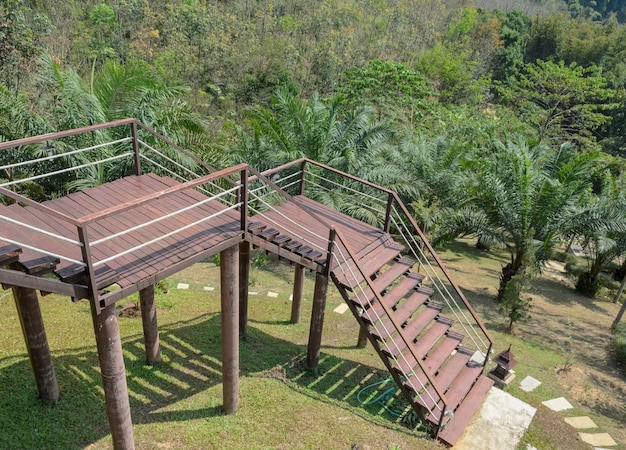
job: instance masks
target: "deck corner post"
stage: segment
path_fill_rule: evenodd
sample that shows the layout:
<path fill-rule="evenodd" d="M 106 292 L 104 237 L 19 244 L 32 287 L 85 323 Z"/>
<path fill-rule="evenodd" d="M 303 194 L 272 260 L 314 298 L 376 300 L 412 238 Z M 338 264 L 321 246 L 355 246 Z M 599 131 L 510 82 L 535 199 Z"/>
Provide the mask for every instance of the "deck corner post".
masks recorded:
<path fill-rule="evenodd" d="M 222 350 L 223 396 L 223 407 L 225 414 L 232 414 L 236 412 L 238 407 L 239 393 L 239 303 L 238 295 L 239 291 L 238 250 L 237 246 L 232 246 L 220 253 L 221 304 Z"/>
<path fill-rule="evenodd" d="M 159 334 L 155 301 L 155 289 L 153 284 L 140 290 L 139 294 L 143 331 L 146 356 L 146 364 L 151 365 L 158 364 L 161 360 L 161 355 Z"/>
<path fill-rule="evenodd" d="M 308 344 L 307 355 L 307 369 L 317 374 L 321 349 L 321 343 L 324 320 L 326 297 L 328 286 L 328 277 L 318 272 L 315 279 L 314 294 L 311 317 L 311 321 Z"/>
<path fill-rule="evenodd" d="M 290 323 L 292 324 L 296 324 L 300 322 L 302 302 L 303 298 L 303 293 L 305 274 L 305 267 L 299 264 L 296 264 L 295 267 L 293 288 L 292 299 L 292 305 Z"/>
<path fill-rule="evenodd" d="M 239 244 L 239 337 L 245 339 L 247 335 L 249 284 L 250 262 L 250 242 L 244 241 Z"/>
<path fill-rule="evenodd" d="M 139 176 L 142 174 L 141 161 L 138 142 L 137 123 L 134 121 L 130 123 L 132 138 L 132 144 L 134 157 L 135 169 L 135 175 Z"/>
<path fill-rule="evenodd" d="M 39 397 L 44 404 L 56 403 L 59 399 L 59 388 L 45 330 L 36 290 L 17 286 L 12 288 L 16 307 L 36 384 Z"/>
<path fill-rule="evenodd" d="M 122 350 L 122 346 L 115 303 L 102 309 L 98 315 L 92 308 L 92 315 L 105 397 L 107 412 L 114 450 L 131 450 L 135 448 L 127 383 Z"/>

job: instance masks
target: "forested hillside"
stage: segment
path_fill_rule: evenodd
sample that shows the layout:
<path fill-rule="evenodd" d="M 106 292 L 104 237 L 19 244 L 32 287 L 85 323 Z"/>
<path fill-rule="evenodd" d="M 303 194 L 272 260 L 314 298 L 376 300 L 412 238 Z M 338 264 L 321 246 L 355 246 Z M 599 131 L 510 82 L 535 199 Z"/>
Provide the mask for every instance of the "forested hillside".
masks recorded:
<path fill-rule="evenodd" d="M 575 238 L 597 250 L 600 242 L 610 246 L 610 260 L 626 251 L 624 193 L 626 46 L 626 1 L 393 0 L 179 0 L 159 3 L 145 0 L 4 0 L 0 5 L 0 139 L 5 140 L 134 116 L 219 167 L 244 160 L 261 169 L 305 155 L 398 190 L 412 207 L 418 221 L 435 241 L 476 232 L 482 245 L 505 244 L 511 251 L 511 264 L 504 270 L 500 298 L 504 298 L 507 281 L 547 258 L 555 245 Z M 581 289 L 594 292 L 600 270 L 591 267 L 581 282 Z M 84 175 L 92 184 L 107 181 L 105 173 Z M 0 163 L 19 160 L 19 154 L 1 154 Z"/>

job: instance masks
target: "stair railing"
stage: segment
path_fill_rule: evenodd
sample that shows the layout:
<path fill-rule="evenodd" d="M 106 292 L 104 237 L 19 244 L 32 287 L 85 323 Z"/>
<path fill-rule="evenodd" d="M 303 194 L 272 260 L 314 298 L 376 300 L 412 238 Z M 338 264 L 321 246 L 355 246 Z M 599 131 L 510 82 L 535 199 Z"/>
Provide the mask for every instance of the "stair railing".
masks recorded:
<path fill-rule="evenodd" d="M 248 184 L 258 181 L 269 187 L 286 201 L 290 201 L 313 219 L 325 226 L 330 231 L 326 249 L 319 248 L 326 251 L 327 257 L 322 271 L 335 277 L 337 272 L 341 272 L 344 277 L 353 281 L 355 298 L 359 299 L 365 310 L 376 313 L 372 320 L 372 327 L 383 336 L 388 336 L 390 340 L 381 341 L 390 356 L 380 355 L 387 368 L 404 394 L 411 399 L 416 395 L 421 398 L 427 397 L 430 401 L 422 401 L 424 406 L 432 417 L 439 416 L 437 433 L 445 424 L 445 420 L 452 415 L 447 410 L 448 403 L 444 394 L 437 386 L 434 376 L 422 364 L 421 359 L 414 355 L 415 362 L 411 363 L 406 358 L 403 349 L 412 352 L 412 345 L 401 330 L 401 327 L 392 320 L 393 329 L 387 329 L 383 321 L 385 316 L 392 317 L 391 312 L 362 268 L 357 257 L 339 231 L 333 228 L 325 221 L 302 205 L 298 200 L 292 197 L 267 177 L 251 168 L 248 169 L 252 175 Z M 316 234 L 300 223 L 294 221 L 277 210 L 268 202 L 264 202 L 261 196 L 255 196 L 255 190 L 250 189 L 250 198 L 262 201 L 266 208 L 281 215 L 282 218 L 292 225 L 288 228 L 266 216 L 264 218 L 279 228 L 285 229 L 287 233 L 298 237 L 297 229 L 305 231 L 310 234 Z M 374 300 L 380 303 L 383 308 L 384 316 L 379 316 L 367 294 L 367 289 L 374 294 Z M 362 327 L 366 326 L 360 318 L 360 314 L 350 299 L 344 298 Z M 389 362 L 389 357 L 394 360 L 396 367 L 403 372 L 403 381 Z M 411 384 L 413 393 L 407 390 L 405 383 Z M 375 343 L 374 347 L 380 354 L 379 345 Z M 410 368 L 409 372 L 403 371 L 402 366 Z M 414 364 L 421 369 L 417 373 Z M 263 212 L 254 211 L 263 217 Z M 412 406 L 416 409 L 415 402 L 411 401 Z M 429 391 L 431 386 L 435 395 Z M 297 184 L 291 180 L 289 184 Z M 325 237 L 316 235 L 320 239 Z M 431 402 L 433 407 L 427 406 Z M 421 377 L 426 378 L 425 383 Z"/>
<path fill-rule="evenodd" d="M 362 327 L 368 327 L 360 318 L 363 313 L 368 314 L 372 327 L 379 336 L 388 336 L 388 340 L 378 341 L 368 333 L 375 349 L 379 351 L 379 344 L 383 344 L 389 355 L 380 355 L 382 359 L 398 385 L 408 398 L 412 399 L 415 394 L 421 399 L 428 398 L 435 407 L 430 407 L 427 401 L 422 401 L 423 405 L 433 417 L 436 417 L 435 410 L 439 411 L 438 417 L 437 434 L 445 425 L 444 420 L 452 415 L 447 409 L 448 402 L 442 390 L 438 387 L 433 374 L 423 366 L 421 358 L 413 354 L 412 343 L 402 331 L 402 327 L 393 320 L 388 321 L 394 326 L 391 330 L 387 328 L 383 320 L 386 317 L 392 318 L 393 314 L 384 301 L 369 276 L 367 276 L 354 252 L 338 231 L 336 237 L 337 245 L 333 257 L 336 262 L 332 273 L 340 272 L 347 279 L 352 281 L 354 297 L 363 307 L 363 311 L 359 312 L 349 298 L 343 298 L 359 320 Z M 402 376 L 404 380 L 397 376 L 396 370 L 388 361 L 389 356 L 394 362 L 397 369 L 402 370 Z M 384 314 L 380 316 L 374 307 L 374 301 L 378 302 L 382 307 Z M 414 356 L 415 363 L 410 363 L 403 352 L 407 350 Z M 413 393 L 406 390 L 405 383 L 411 384 Z M 366 291 L 370 292 L 375 296 L 371 301 Z M 412 364 L 417 364 L 420 370 L 418 374 Z M 433 388 L 435 396 L 428 390 L 429 386 Z M 402 369 L 403 365 L 410 368 L 408 372 Z M 419 376 L 427 378 L 425 384 Z M 413 407 L 414 401 L 411 401 Z"/>
<path fill-rule="evenodd" d="M 291 190 L 296 184 L 299 189 L 294 195 L 306 195 L 307 186 L 336 196 L 342 190 L 350 194 L 350 207 L 358 206 L 362 215 L 376 218 L 376 224 L 383 230 L 389 232 L 393 226 L 393 230 L 401 239 L 414 258 L 423 268 L 438 294 L 455 316 L 457 322 L 471 341 L 482 359 L 482 364 L 486 365 L 493 346 L 493 339 L 458 286 L 454 281 L 423 233 L 397 194 L 391 190 L 306 158 L 303 158 L 263 172 L 267 176 L 279 177 L 281 172 L 289 170 L 294 172 L 284 179 L 289 182 L 288 186 Z M 321 172 L 329 172 L 335 175 L 338 179 L 325 178 Z M 355 183 L 352 187 L 341 183 L 341 179 Z M 294 179 L 297 173 L 300 177 L 297 183 Z M 315 170 L 307 170 L 310 165 Z M 365 198 L 359 203 L 359 197 Z M 364 192 L 366 187 L 370 192 Z"/>

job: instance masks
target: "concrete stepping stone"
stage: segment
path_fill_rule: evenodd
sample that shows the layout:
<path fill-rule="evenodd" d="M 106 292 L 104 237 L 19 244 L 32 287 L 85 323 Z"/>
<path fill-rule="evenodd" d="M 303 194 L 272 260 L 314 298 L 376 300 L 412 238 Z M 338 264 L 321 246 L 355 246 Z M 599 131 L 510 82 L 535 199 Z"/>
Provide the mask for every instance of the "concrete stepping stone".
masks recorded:
<path fill-rule="evenodd" d="M 592 419 L 587 416 L 583 416 L 581 417 L 570 417 L 564 418 L 565 422 L 577 429 L 583 429 L 598 428 L 598 426 L 594 423 Z"/>
<path fill-rule="evenodd" d="M 339 305 L 333 310 L 336 313 L 340 314 L 344 314 L 348 309 L 349 308 L 347 304 L 345 303 L 343 303 Z"/>
<path fill-rule="evenodd" d="M 560 397 L 542 402 L 542 404 L 552 410 L 557 412 L 562 411 L 573 408 L 573 407 L 564 397 Z"/>
<path fill-rule="evenodd" d="M 617 444 L 611 437 L 608 433 L 579 433 L 580 438 L 585 442 L 595 447 L 602 446 L 606 446 L 610 447 L 612 446 L 616 446 Z"/>
<path fill-rule="evenodd" d="M 248 294 L 249 295 L 258 295 L 258 292 L 253 291 L 249 291 Z"/>
<path fill-rule="evenodd" d="M 289 301 L 293 301 L 293 294 L 290 294 L 289 299 Z"/>
<path fill-rule="evenodd" d="M 520 387 L 523 391 L 527 392 L 531 392 L 532 391 L 542 384 L 539 380 L 536 379 L 531 376 L 527 376 L 527 377 L 523 379 L 520 383 Z"/>
<path fill-rule="evenodd" d="M 177 285 L 177 289 L 179 289 L 184 290 L 189 289 L 189 284 L 185 283 L 178 283 Z"/>
<path fill-rule="evenodd" d="M 204 286 L 204 291 L 214 291 L 215 289 L 215 287 L 208 286 Z"/>
<path fill-rule="evenodd" d="M 267 297 L 272 298 L 276 298 L 278 297 L 278 293 L 269 291 L 267 293 Z"/>

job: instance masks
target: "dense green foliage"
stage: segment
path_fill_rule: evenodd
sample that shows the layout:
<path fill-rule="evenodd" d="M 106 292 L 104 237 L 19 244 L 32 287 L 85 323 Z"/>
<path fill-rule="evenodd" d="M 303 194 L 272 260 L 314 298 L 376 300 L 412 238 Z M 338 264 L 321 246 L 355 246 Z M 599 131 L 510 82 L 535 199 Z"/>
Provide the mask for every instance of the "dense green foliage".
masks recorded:
<path fill-rule="evenodd" d="M 219 167 L 243 160 L 263 169 L 304 155 L 400 192 L 428 234 L 445 238 L 464 233 L 478 233 L 482 245 L 504 244 L 511 252 L 511 264 L 503 271 L 500 295 L 531 253 L 541 263 L 555 245 L 577 238 L 591 249 L 605 249 L 600 243 L 623 242 L 623 208 L 599 208 L 609 195 L 607 189 L 623 170 L 626 151 L 626 63 L 626 12 L 620 1 L 559 0 L 511 2 L 483 0 L 473 2 L 417 0 L 230 1 L 182 0 L 161 3 L 144 0 L 106 0 L 72 1 L 8 0 L 0 5 L 0 140 L 7 140 L 132 116 Z M 86 170 L 59 186 L 32 186 L 39 197 L 59 195 L 66 189 L 93 185 L 125 172 L 126 168 L 113 165 L 101 171 Z M 595 283 L 595 273 L 625 252 L 618 244 L 608 253 L 592 252 L 588 282 Z M 16 162 L 24 156 L 14 151 L 1 154 L 0 164 Z M 6 169 L 3 178 L 26 176 Z M 584 228 L 582 217 L 595 226 Z M 322 201 L 337 202 L 330 195 Z"/>

